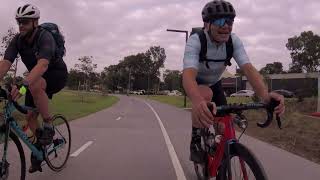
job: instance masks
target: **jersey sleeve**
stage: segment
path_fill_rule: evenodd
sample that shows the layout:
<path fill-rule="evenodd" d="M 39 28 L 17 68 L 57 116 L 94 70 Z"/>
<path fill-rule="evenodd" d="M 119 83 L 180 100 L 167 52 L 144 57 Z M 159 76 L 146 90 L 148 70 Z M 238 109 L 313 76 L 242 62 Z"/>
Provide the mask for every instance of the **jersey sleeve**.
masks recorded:
<path fill-rule="evenodd" d="M 18 50 L 17 43 L 19 35 L 16 35 L 10 42 L 4 54 L 4 59 L 8 60 L 13 63 L 16 58 L 17 58 Z"/>
<path fill-rule="evenodd" d="M 239 67 L 240 67 L 245 64 L 250 63 L 249 57 L 248 56 L 246 52 L 243 44 L 239 37 L 234 34 L 232 34 L 233 45 L 234 49 L 233 56 Z"/>
<path fill-rule="evenodd" d="M 194 34 L 190 36 L 186 44 L 183 61 L 183 69 L 189 68 L 193 68 L 198 69 L 199 63 L 199 54 L 201 49 L 201 45 L 199 37 L 197 34 Z"/>
<path fill-rule="evenodd" d="M 45 31 L 44 31 L 42 35 L 40 35 L 39 43 L 38 45 L 39 49 L 37 59 L 48 59 L 46 60 L 50 61 L 54 58 L 56 45 L 53 37 L 49 32 Z"/>

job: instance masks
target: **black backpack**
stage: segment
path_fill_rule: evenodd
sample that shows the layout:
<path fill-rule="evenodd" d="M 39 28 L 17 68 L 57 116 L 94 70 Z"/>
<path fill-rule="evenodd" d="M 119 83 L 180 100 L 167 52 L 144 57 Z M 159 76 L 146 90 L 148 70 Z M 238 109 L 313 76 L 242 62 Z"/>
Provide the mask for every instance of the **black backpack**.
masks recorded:
<path fill-rule="evenodd" d="M 40 25 L 39 24 L 40 28 L 44 29 L 52 34 L 53 37 L 56 43 L 55 58 L 58 59 L 62 59 L 63 55 L 64 57 L 66 52 L 65 46 L 65 42 L 64 37 L 61 33 L 57 25 L 53 23 L 44 23 Z M 38 39 L 40 39 L 43 32 L 43 30 L 40 34 Z"/>
<path fill-rule="evenodd" d="M 200 41 L 201 45 L 201 49 L 199 55 L 199 59 L 200 63 L 206 63 L 206 67 L 209 68 L 210 68 L 208 62 L 212 61 L 217 62 L 224 62 L 225 66 L 231 66 L 231 59 L 233 56 L 233 45 L 231 35 L 226 44 L 226 52 L 227 56 L 226 59 L 217 59 L 219 60 L 213 59 L 208 59 L 207 56 L 207 41 L 205 33 L 203 28 L 197 27 L 199 28 L 192 28 L 192 32 L 191 32 L 190 36 L 195 33 L 198 34 Z"/>
<path fill-rule="evenodd" d="M 62 60 L 63 56 L 65 56 L 66 51 L 65 46 L 65 42 L 64 37 L 59 30 L 58 26 L 56 24 L 52 23 L 44 23 L 38 26 L 40 27 L 40 28 L 51 33 L 55 41 L 56 45 L 55 53 L 54 58 L 56 60 Z M 37 32 L 39 33 L 36 33 L 35 38 L 38 42 L 39 41 L 44 31 Z M 18 40 L 17 46 L 18 50 L 20 50 L 22 46 L 21 45 L 21 40 Z M 34 44 L 34 49 L 38 49 L 40 47 L 37 47 L 39 43 L 39 42 L 35 43 Z M 19 34 L 18 39 L 20 39 L 21 38 Z"/>

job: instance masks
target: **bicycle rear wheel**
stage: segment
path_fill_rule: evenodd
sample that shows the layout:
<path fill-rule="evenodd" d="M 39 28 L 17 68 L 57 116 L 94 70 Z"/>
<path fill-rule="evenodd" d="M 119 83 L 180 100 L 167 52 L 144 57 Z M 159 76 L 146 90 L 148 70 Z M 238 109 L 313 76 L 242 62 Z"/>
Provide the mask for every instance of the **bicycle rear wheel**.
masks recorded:
<path fill-rule="evenodd" d="M 71 145 L 71 133 L 69 124 L 65 117 L 62 115 L 58 114 L 54 116 L 53 117 L 53 122 L 55 131 L 55 135 L 53 138 L 53 143 L 50 145 L 46 146 L 45 151 L 45 160 L 51 170 L 56 171 L 61 171 L 64 167 L 69 157 Z"/>
<path fill-rule="evenodd" d="M 266 180 L 268 179 L 266 175 L 262 166 L 258 160 L 253 154 L 250 150 L 243 145 L 239 143 L 235 143 L 230 145 L 230 155 L 231 177 L 229 177 L 228 172 L 227 160 L 224 160 L 221 165 L 217 176 L 217 180 L 230 180 L 228 179 L 237 180 Z"/>
<path fill-rule="evenodd" d="M 22 146 L 17 136 L 12 132 L 10 132 L 9 136 L 10 138 L 7 143 L 6 156 L 4 161 L 5 141 L 5 128 L 6 127 L 2 126 L 0 132 L 0 157 L 1 155 L 0 163 L 0 180 L 15 179 L 25 180 L 26 172 L 26 164 L 24 151 Z M 10 172 L 9 170 L 10 167 Z"/>

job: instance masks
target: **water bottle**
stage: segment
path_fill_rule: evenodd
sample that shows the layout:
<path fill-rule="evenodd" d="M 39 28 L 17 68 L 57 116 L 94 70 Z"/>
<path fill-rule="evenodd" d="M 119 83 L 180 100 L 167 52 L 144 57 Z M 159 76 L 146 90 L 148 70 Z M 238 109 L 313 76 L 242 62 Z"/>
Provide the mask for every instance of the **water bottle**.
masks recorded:
<path fill-rule="evenodd" d="M 31 130 L 28 124 L 27 124 L 23 126 L 23 130 L 24 132 L 27 136 L 29 140 L 32 144 L 35 144 L 37 140 L 36 136 L 34 134 Z"/>

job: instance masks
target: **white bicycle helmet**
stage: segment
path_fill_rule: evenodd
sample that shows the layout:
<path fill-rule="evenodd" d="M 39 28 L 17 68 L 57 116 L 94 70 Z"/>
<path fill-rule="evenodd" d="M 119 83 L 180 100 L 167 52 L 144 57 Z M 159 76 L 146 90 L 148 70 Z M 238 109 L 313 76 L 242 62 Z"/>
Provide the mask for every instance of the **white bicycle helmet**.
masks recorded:
<path fill-rule="evenodd" d="M 22 6 L 17 9 L 16 15 L 16 19 L 22 18 L 39 19 L 40 17 L 40 12 L 38 8 L 33 5 L 29 4 L 25 4 L 27 5 Z"/>

